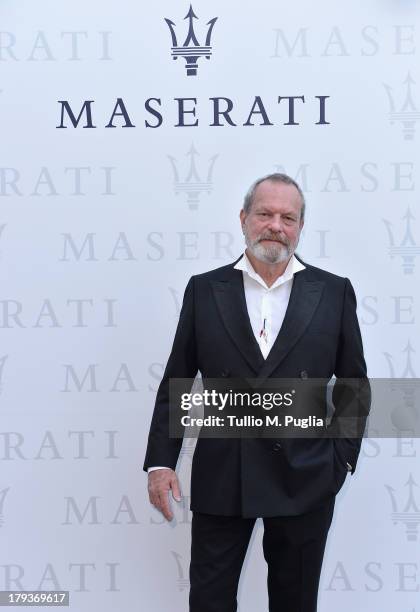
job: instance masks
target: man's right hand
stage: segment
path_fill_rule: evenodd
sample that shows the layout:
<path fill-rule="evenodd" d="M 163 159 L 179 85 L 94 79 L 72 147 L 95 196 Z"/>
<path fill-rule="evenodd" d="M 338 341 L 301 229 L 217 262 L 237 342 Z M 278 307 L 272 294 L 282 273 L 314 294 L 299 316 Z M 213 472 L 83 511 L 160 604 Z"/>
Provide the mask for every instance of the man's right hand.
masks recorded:
<path fill-rule="evenodd" d="M 169 495 L 169 491 L 172 490 L 172 496 L 177 502 L 181 501 L 181 493 L 178 478 L 174 470 L 167 468 L 155 469 L 148 474 L 148 489 L 150 502 L 161 512 L 168 521 L 172 520 L 173 516 L 171 509 Z"/>

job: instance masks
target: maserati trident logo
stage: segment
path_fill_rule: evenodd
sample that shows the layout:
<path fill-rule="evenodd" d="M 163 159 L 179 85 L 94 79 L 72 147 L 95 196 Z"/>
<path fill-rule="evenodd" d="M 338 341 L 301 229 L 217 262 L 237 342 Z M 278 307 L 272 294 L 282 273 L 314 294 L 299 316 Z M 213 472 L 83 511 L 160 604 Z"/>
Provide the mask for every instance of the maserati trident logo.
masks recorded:
<path fill-rule="evenodd" d="M 415 351 L 408 339 L 406 346 L 401 352 L 406 353 L 405 363 L 403 366 L 399 377 L 397 375 L 392 356 L 390 353 L 385 352 L 384 355 L 388 364 L 389 370 L 390 378 L 409 378 L 415 379 L 416 375 L 412 361 L 412 355 Z"/>
<path fill-rule="evenodd" d="M 415 258 L 420 252 L 420 248 L 417 244 L 413 236 L 412 229 L 412 221 L 416 219 L 408 207 L 408 210 L 402 218 L 405 223 L 405 230 L 400 245 L 396 244 L 396 242 L 392 228 L 392 224 L 388 220 L 382 219 L 385 225 L 388 233 L 389 243 L 389 252 L 391 259 L 399 255 L 402 259 L 402 267 L 405 274 L 412 274 L 415 266 Z"/>
<path fill-rule="evenodd" d="M 400 370 L 399 377 L 394 364 L 393 357 L 389 352 L 383 352 L 388 365 L 390 378 L 389 383 L 389 388 L 390 392 L 399 391 L 402 396 L 402 404 L 396 405 L 391 414 L 391 420 L 394 426 L 399 430 L 412 431 L 417 431 L 419 426 L 418 401 L 418 381 L 412 360 L 412 355 L 416 352 L 408 339 L 406 347 L 401 351 L 406 354 L 404 361 Z"/>
<path fill-rule="evenodd" d="M 2 224 L 1 226 L 0 224 L 0 239 L 6 226 L 6 224 Z M 1 251 L 0 253 L 1 255 Z"/>
<path fill-rule="evenodd" d="M 196 439 L 193 437 L 187 437 L 189 438 L 184 438 L 183 444 L 180 451 L 180 458 L 184 456 L 189 458 L 191 461 L 194 454 L 196 442 Z"/>
<path fill-rule="evenodd" d="M 198 67 L 198 59 L 203 56 L 209 60 L 212 54 L 211 39 L 212 33 L 217 17 L 214 18 L 207 22 L 207 30 L 203 35 L 203 39 L 205 33 L 205 44 L 201 45 L 194 30 L 194 24 L 193 19 L 198 19 L 193 10 L 191 4 L 189 10 L 184 19 L 188 21 L 188 31 L 184 42 L 181 46 L 178 41 L 175 29 L 175 23 L 166 17 L 165 20 L 169 28 L 172 40 L 171 57 L 175 60 L 182 56 L 186 62 L 186 68 L 187 76 L 196 76 Z"/>
<path fill-rule="evenodd" d="M 4 356 L 0 358 L 0 395 L 3 389 L 2 381 L 4 370 L 4 368 L 8 355 L 4 355 Z"/>
<path fill-rule="evenodd" d="M 8 487 L 0 491 L 0 528 L 4 523 L 4 505 L 6 496 L 10 488 L 11 487 Z"/>
<path fill-rule="evenodd" d="M 187 202 L 191 210 L 197 210 L 201 192 L 206 191 L 209 195 L 213 189 L 212 181 L 214 164 L 218 156 L 217 154 L 210 158 L 205 179 L 202 179 L 197 169 L 197 164 L 196 159 L 199 154 L 192 144 L 186 156 L 190 158 L 189 165 L 185 174 L 185 179 L 181 180 L 177 159 L 172 156 L 168 156 L 172 167 L 174 180 L 174 191 L 176 195 L 183 192 L 187 195 Z"/>
<path fill-rule="evenodd" d="M 404 94 L 403 94 L 397 98 L 392 87 L 384 83 L 385 90 L 388 97 L 389 107 L 389 120 L 392 126 L 397 121 L 402 123 L 403 136 L 405 140 L 414 140 L 416 122 L 420 119 L 420 114 L 414 102 L 413 97 L 412 86 L 416 83 L 408 71 L 407 77 L 402 84 L 406 86 L 404 100 L 403 98 Z M 397 99 L 402 102 L 399 109 L 397 105 Z"/>
<path fill-rule="evenodd" d="M 170 551 L 176 562 L 178 574 L 177 583 L 179 591 L 183 591 L 185 589 L 189 587 L 189 578 L 187 578 L 188 572 L 184 570 L 183 558 L 180 554 L 174 551 Z"/>
<path fill-rule="evenodd" d="M 414 489 L 419 487 L 410 473 L 405 486 L 409 488 L 405 504 L 401 504 L 401 509 L 398 504 L 394 488 L 388 485 L 385 486 L 389 494 L 392 508 L 391 518 L 394 524 L 403 523 L 406 528 L 405 532 L 408 541 L 417 541 L 418 537 L 418 526 L 420 523 L 420 510 L 416 502 L 414 493 Z"/>

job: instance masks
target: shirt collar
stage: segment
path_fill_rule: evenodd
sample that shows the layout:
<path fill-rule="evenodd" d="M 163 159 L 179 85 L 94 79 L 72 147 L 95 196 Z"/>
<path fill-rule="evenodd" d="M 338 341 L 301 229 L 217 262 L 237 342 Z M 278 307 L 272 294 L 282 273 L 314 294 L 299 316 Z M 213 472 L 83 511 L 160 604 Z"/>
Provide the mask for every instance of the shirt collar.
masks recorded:
<path fill-rule="evenodd" d="M 305 267 L 293 254 L 290 259 L 283 274 L 269 287 L 267 285 L 260 275 L 255 271 L 250 261 L 245 252 L 244 252 L 243 256 L 233 268 L 236 269 L 241 270 L 265 288 L 268 289 L 273 289 L 292 279 L 296 273 L 305 269 Z"/>

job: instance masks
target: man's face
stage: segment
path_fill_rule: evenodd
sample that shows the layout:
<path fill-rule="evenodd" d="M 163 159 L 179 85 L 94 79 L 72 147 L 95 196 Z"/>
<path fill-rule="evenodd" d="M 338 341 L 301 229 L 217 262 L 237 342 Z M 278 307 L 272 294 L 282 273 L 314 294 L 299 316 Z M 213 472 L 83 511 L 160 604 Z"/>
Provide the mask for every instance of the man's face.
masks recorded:
<path fill-rule="evenodd" d="M 240 218 L 247 247 L 256 258 L 264 262 L 273 264 L 287 261 L 296 249 L 303 224 L 300 214 L 301 208 L 301 197 L 295 186 L 267 180 L 259 184 L 255 191 L 254 199 L 248 214 L 241 210 Z"/>

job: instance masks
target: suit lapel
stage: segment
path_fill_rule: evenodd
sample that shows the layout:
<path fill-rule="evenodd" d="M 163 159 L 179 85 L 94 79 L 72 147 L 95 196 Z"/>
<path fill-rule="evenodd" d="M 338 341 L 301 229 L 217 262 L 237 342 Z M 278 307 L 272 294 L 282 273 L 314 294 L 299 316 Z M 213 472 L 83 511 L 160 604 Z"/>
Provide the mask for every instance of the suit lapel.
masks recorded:
<path fill-rule="evenodd" d="M 243 283 L 243 276 L 242 271 L 232 268 L 229 278 L 225 281 L 212 281 L 212 287 L 217 306 L 223 321 L 225 328 L 232 340 L 256 374 L 260 371 L 264 363 L 264 359 L 254 335 L 248 314 Z"/>
<path fill-rule="evenodd" d="M 322 292 L 324 287 L 324 283 L 320 281 L 312 281 L 308 280 L 309 274 L 307 270 L 303 270 L 294 276 L 291 293 L 283 324 L 271 350 L 263 364 L 259 372 L 258 377 L 264 379 L 270 376 L 273 371 L 277 368 L 303 334 L 308 326 L 315 312 L 321 298 Z"/>
<path fill-rule="evenodd" d="M 217 306 L 227 332 L 250 366 L 255 372 L 259 379 L 264 380 L 277 368 L 306 330 L 315 312 L 321 298 L 324 286 L 323 281 L 310 281 L 310 273 L 307 269 L 297 273 L 294 277 L 291 293 L 283 324 L 271 350 L 265 360 L 262 354 L 259 345 L 255 338 L 248 314 L 243 283 L 243 276 L 242 271 L 233 269 L 234 263 L 226 280 L 211 281 L 212 288 Z"/>

